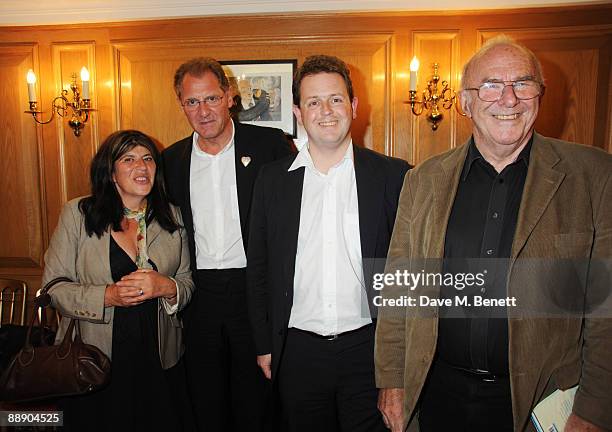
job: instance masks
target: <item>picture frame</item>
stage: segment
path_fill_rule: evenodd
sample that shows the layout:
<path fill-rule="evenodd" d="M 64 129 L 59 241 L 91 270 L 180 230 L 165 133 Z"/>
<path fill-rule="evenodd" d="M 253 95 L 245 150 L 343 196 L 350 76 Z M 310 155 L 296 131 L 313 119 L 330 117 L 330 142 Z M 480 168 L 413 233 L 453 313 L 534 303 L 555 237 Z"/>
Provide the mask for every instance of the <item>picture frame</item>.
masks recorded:
<path fill-rule="evenodd" d="M 220 61 L 223 68 L 230 82 L 235 103 L 232 112 L 237 118 L 239 122 L 244 123 L 278 128 L 295 138 L 297 137 L 297 126 L 295 117 L 292 110 L 292 85 L 294 72 L 297 66 L 297 59 L 282 59 L 278 60 L 260 60 Z"/>

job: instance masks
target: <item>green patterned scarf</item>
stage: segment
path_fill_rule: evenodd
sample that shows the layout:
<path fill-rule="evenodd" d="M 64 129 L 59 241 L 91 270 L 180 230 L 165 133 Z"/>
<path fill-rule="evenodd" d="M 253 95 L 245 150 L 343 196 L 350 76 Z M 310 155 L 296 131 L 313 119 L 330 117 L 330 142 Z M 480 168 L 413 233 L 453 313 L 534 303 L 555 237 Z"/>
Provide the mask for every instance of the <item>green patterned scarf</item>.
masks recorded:
<path fill-rule="evenodd" d="M 138 210 L 134 210 L 124 207 L 123 212 L 126 218 L 135 220 L 137 224 L 137 249 L 136 264 L 138 268 L 144 268 L 151 269 L 152 267 L 149 262 L 149 258 L 147 252 L 147 244 L 146 213 L 147 205 L 146 204 Z"/>

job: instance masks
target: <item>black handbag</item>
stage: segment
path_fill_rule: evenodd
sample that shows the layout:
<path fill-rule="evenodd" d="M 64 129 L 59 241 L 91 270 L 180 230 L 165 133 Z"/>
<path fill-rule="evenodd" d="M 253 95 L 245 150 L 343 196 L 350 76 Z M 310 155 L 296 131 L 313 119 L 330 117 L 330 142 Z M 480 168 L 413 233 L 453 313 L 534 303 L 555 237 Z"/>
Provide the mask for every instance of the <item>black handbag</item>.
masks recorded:
<path fill-rule="evenodd" d="M 52 301 L 47 291 L 58 282 L 72 282 L 69 278 L 61 277 L 48 282 L 35 300 L 34 312 L 26 336 L 25 345 L 15 356 L 0 378 L 0 400 L 8 402 L 26 402 L 66 396 L 90 393 L 105 386 L 110 378 L 110 360 L 102 351 L 95 346 L 83 343 L 81 338 L 79 321 L 72 318 L 62 341 L 59 345 L 49 345 L 43 340 L 38 347 L 33 346 L 31 340 L 33 327 L 38 315 L 38 309 L 47 307 Z"/>

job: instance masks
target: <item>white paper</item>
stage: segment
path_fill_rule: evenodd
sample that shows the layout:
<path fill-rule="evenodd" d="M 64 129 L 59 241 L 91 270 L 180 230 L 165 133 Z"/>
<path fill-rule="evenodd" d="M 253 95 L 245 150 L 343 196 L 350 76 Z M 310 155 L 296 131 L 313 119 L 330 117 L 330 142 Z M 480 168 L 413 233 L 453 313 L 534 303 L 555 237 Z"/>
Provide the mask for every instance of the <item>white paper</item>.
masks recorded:
<path fill-rule="evenodd" d="M 539 403 L 534 409 L 531 415 L 532 422 L 539 432 L 563 432 L 567 421 L 572 412 L 575 395 L 578 385 L 565 391 L 557 390 Z"/>

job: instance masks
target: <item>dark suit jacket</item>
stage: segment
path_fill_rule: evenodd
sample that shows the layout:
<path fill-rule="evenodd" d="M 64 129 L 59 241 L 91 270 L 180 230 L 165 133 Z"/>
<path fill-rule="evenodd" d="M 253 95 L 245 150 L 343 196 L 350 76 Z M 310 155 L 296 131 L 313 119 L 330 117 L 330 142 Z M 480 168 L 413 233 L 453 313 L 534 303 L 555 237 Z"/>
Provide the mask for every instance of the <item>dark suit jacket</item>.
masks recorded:
<path fill-rule="evenodd" d="M 249 311 L 258 355 L 272 353 L 272 376 L 276 375 L 284 345 L 293 299 L 293 287 L 303 184 L 305 168 L 287 171 L 296 157 L 292 156 L 269 165 L 262 170 L 255 186 L 251 218 L 247 273 L 247 290 Z M 358 200 L 362 258 L 366 264 L 368 258 L 386 258 L 395 217 L 399 195 L 405 174 L 410 167 L 405 161 L 385 156 L 372 151 L 354 146 L 354 162 Z M 370 287 L 374 266 L 364 265 L 364 278 L 366 287 Z M 373 294 L 367 289 L 370 300 Z"/>
<path fill-rule="evenodd" d="M 260 168 L 265 164 L 291 154 L 291 149 L 282 131 L 278 129 L 242 124 L 234 121 L 235 130 L 234 139 L 237 193 L 242 235 L 245 251 L 247 247 L 250 206 L 254 183 Z M 190 196 L 190 166 L 192 150 L 193 136 L 191 135 L 173 144 L 162 153 L 166 186 L 172 202 L 180 207 L 188 236 L 192 270 L 196 270 L 194 230 Z M 242 157 L 250 157 L 250 163 L 245 167 L 242 161 Z"/>
<path fill-rule="evenodd" d="M 612 156 L 598 149 L 544 137 L 535 133 L 512 249 L 507 284 L 507 296 L 516 297 L 517 308 L 508 308 L 510 382 L 515 431 L 534 430 L 528 418 L 533 407 L 554 388 L 565 389 L 580 384 L 574 403 L 574 413 L 607 429 L 612 429 L 612 325 L 610 301 L 610 260 L 612 253 Z M 441 262 L 447 226 L 468 147 L 468 143 L 425 161 L 407 175 L 401 195 L 395 228 L 389 251 L 388 270 L 392 272 L 395 259 L 418 263 L 423 258 Z M 375 359 L 377 387 L 382 388 L 404 388 L 406 420 L 414 424 L 417 403 L 435 354 L 438 334 L 438 310 L 433 307 L 411 307 L 401 316 L 378 316 Z M 598 307 L 598 312 L 587 316 L 585 306 L 577 307 L 585 298 L 590 306 L 605 299 Z M 439 287 L 418 287 L 418 295 L 439 296 Z M 406 287 L 393 288 L 397 295 L 408 294 Z"/>

